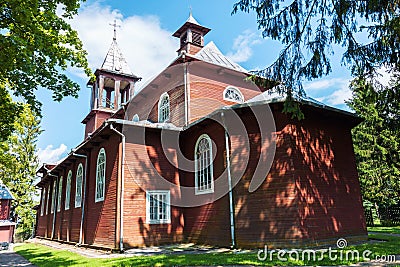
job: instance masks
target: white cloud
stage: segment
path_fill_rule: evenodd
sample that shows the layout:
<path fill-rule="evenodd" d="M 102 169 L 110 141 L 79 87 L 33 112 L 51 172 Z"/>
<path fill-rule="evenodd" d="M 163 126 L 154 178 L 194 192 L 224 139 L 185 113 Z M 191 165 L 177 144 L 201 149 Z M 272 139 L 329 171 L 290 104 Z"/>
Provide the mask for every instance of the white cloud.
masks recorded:
<path fill-rule="evenodd" d="M 57 148 L 53 148 L 53 145 L 49 145 L 44 149 L 39 148 L 38 152 L 37 153 L 40 163 L 40 164 L 45 163 L 55 163 L 61 160 L 62 155 L 66 152 L 67 148 L 68 147 L 64 144 L 62 144 Z"/>
<path fill-rule="evenodd" d="M 238 63 L 245 62 L 253 55 L 253 52 L 252 47 L 257 44 L 258 44 L 262 41 L 261 40 L 256 33 L 249 31 L 251 30 L 246 30 L 235 39 L 232 47 L 233 51 L 229 52 L 227 55 L 229 58 Z"/>
<path fill-rule="evenodd" d="M 109 6 L 102 5 L 98 2 L 88 5 L 83 5 L 77 16 L 70 22 L 73 28 L 77 30 L 86 50 L 88 51 L 88 60 L 91 68 L 100 68 L 113 39 L 113 28 L 109 25 L 117 19 L 117 24 L 122 25 L 117 30 L 117 42 L 131 69 L 134 74 L 143 78 L 144 80 L 158 73 L 170 63 L 175 57 L 179 42 L 176 38 L 172 37 L 172 33 L 166 30 L 161 28 L 159 18 L 155 16 L 137 16 L 123 17 L 119 10 L 113 9 Z"/>
<path fill-rule="evenodd" d="M 345 101 L 350 99 L 352 95 L 352 91 L 350 90 L 348 86 L 347 87 L 343 87 L 335 91 L 331 94 L 322 98 L 322 102 L 326 102 L 327 104 L 334 105 L 334 106 L 337 105 L 345 104 Z"/>
<path fill-rule="evenodd" d="M 334 78 L 330 79 L 325 79 L 317 81 L 309 82 L 304 84 L 304 89 L 307 91 L 317 90 L 321 90 L 329 88 L 334 86 L 337 87 L 341 87 L 345 85 L 348 85 L 349 81 L 349 79 L 337 78 Z"/>
<path fill-rule="evenodd" d="M 317 81 L 310 82 L 305 84 L 304 87 L 305 91 L 312 96 L 318 93 L 319 97 L 316 97 L 317 100 L 327 104 L 335 106 L 345 104 L 345 101 L 351 99 L 352 93 L 349 88 L 350 80 L 343 78 L 333 78 L 331 79 L 325 79 Z"/>

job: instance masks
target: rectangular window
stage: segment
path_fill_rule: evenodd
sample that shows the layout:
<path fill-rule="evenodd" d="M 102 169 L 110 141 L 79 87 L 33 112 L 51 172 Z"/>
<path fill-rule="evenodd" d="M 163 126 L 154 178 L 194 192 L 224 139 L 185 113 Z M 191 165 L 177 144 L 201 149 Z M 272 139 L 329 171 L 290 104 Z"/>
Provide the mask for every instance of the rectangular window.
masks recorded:
<path fill-rule="evenodd" d="M 146 191 L 146 222 L 150 224 L 157 224 L 170 223 L 170 191 L 160 191 Z"/>
<path fill-rule="evenodd" d="M 61 208 L 62 191 L 62 189 L 63 177 L 61 176 L 59 180 L 58 192 L 57 197 L 57 212 L 60 212 Z"/>

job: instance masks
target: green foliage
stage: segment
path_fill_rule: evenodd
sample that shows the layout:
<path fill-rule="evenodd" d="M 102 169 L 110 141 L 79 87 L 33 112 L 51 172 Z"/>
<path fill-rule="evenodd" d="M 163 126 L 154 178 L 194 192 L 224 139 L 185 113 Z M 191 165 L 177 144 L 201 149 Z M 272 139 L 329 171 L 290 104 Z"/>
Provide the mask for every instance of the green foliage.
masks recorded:
<path fill-rule="evenodd" d="M 400 84 L 392 82 L 389 86 L 382 86 L 362 78 L 354 80 L 351 85 L 353 93 L 353 97 L 349 104 L 364 121 L 353 130 L 353 137 L 354 147 L 362 192 L 364 200 L 381 205 L 391 205 L 400 203 L 400 182 L 399 178 L 400 172 L 400 103 L 395 100 L 400 98 Z"/>
<path fill-rule="evenodd" d="M 50 0 L 46 1 L 34 0 L 29 1 L 17 0 L 9 0 L 0 2 L 0 51 L 0 100 L 6 112 L 17 114 L 17 105 L 4 105 L 3 101 L 9 97 L 3 93 L 4 88 L 11 91 L 15 96 L 24 98 L 36 113 L 40 114 L 40 105 L 35 96 L 35 91 L 40 87 L 46 88 L 52 91 L 54 100 L 60 101 L 66 96 L 78 97 L 79 85 L 66 76 L 64 72 L 68 67 L 82 68 L 88 76 L 92 75 L 86 59 L 86 51 L 82 48 L 82 44 L 78 37 L 77 32 L 73 30 L 66 20 L 71 18 L 76 14 L 80 4 L 81 0 Z M 14 120 L 12 116 L 6 121 L 1 121 L 0 129 L 9 128 Z M 7 132 L 0 132 L 3 140 L 7 138 Z M 58 15 L 60 11 L 63 15 Z"/>
<path fill-rule="evenodd" d="M 304 94 L 302 86 L 302 81 L 321 77 L 331 72 L 330 58 L 333 54 L 332 45 L 340 45 L 345 49 L 342 60 L 351 70 L 354 76 L 364 76 L 372 75 L 379 68 L 384 66 L 392 70 L 399 70 L 400 30 L 399 1 L 375 1 L 371 0 L 361 1 L 339 0 L 340 1 L 296 0 L 285 1 L 277 0 L 240 0 L 234 4 L 232 13 L 254 11 L 257 16 L 257 23 L 264 36 L 281 42 L 284 47 L 273 64 L 266 68 L 255 73 L 270 80 L 280 81 L 285 86 L 276 88 L 279 93 L 288 93 L 288 89 L 300 95 Z"/>
<path fill-rule="evenodd" d="M 0 163 L 0 176 L 3 182 L 10 190 L 15 198 L 12 202 L 12 217 L 18 223 L 16 231 L 23 239 L 29 238 L 32 232 L 32 226 L 35 220 L 33 208 L 35 204 L 34 199 L 36 195 L 36 190 L 34 184 L 36 171 L 38 167 L 38 160 L 36 154 L 36 142 L 38 137 L 42 131 L 39 126 L 40 121 L 33 111 L 31 111 L 28 105 L 24 105 L 22 111 L 14 124 L 15 130 L 8 140 L 0 143 L 1 154 Z"/>

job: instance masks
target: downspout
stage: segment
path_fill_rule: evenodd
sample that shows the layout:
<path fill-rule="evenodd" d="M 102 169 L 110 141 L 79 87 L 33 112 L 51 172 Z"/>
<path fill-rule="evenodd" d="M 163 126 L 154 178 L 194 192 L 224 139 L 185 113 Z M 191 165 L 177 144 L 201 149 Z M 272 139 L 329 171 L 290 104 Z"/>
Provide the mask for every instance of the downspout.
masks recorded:
<path fill-rule="evenodd" d="M 51 239 L 53 239 L 54 238 L 55 230 L 56 215 L 57 209 L 57 200 L 55 198 L 57 196 L 52 196 L 55 200 L 54 203 L 55 203 L 55 207 L 53 207 L 53 217 L 52 230 Z M 59 194 L 58 193 L 58 176 L 54 175 L 50 173 L 47 173 L 48 176 L 55 177 L 56 179 L 56 186 L 55 191 L 53 188 L 53 190 L 55 193 L 55 195 Z M 53 184 L 54 186 L 54 183 Z"/>
<path fill-rule="evenodd" d="M 123 218 L 124 198 L 124 171 L 125 151 L 125 135 L 114 128 L 112 124 L 110 124 L 110 129 L 117 133 L 117 134 L 121 136 L 122 141 L 121 164 L 121 191 L 120 198 L 121 196 L 120 203 L 120 219 L 119 217 L 120 223 L 120 231 L 119 248 L 122 253 L 123 249 L 123 233 L 124 235 L 123 228 Z"/>
<path fill-rule="evenodd" d="M 231 247 L 234 248 L 236 247 L 235 232 L 234 210 L 234 205 L 232 187 L 232 182 L 231 173 L 230 168 L 231 170 L 230 159 L 229 138 L 228 132 L 227 131 L 224 117 L 224 113 L 222 111 L 221 115 L 223 122 L 224 126 L 225 141 L 226 151 L 226 155 L 227 173 L 228 179 L 229 199 L 230 220 L 231 244 Z"/>
<path fill-rule="evenodd" d="M 185 126 L 187 126 L 189 121 L 189 113 L 188 109 L 189 105 L 188 100 L 189 102 L 188 84 L 188 68 L 187 64 L 189 63 L 185 62 L 184 63 L 184 94 L 185 100 L 184 104 L 185 112 Z M 182 59 L 185 61 L 186 51 L 182 51 Z"/>
<path fill-rule="evenodd" d="M 83 183 L 83 196 L 81 205 L 82 209 L 80 227 L 80 232 L 78 246 L 83 244 L 83 226 L 85 209 L 86 193 L 86 188 L 87 170 L 88 166 L 87 161 L 87 155 L 79 154 L 72 152 L 72 155 L 78 157 L 85 158 L 85 167 Z"/>

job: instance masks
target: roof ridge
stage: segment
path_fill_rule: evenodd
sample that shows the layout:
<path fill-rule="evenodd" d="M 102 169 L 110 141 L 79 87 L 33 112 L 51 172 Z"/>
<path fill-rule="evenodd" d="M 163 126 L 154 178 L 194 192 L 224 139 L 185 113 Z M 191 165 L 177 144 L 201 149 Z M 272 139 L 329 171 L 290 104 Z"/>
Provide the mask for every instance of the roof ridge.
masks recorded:
<path fill-rule="evenodd" d="M 227 68 L 246 73 L 249 71 L 245 69 L 241 66 L 227 57 L 227 56 L 222 53 L 213 41 L 211 41 L 206 45 L 198 52 L 194 55 L 194 57 L 200 60 Z"/>

